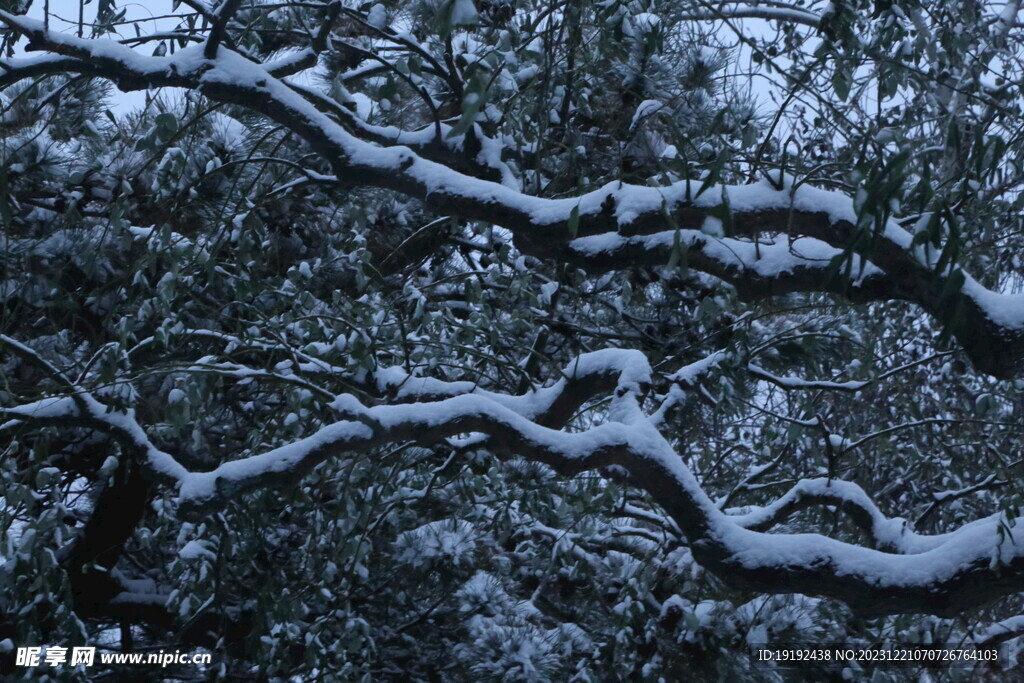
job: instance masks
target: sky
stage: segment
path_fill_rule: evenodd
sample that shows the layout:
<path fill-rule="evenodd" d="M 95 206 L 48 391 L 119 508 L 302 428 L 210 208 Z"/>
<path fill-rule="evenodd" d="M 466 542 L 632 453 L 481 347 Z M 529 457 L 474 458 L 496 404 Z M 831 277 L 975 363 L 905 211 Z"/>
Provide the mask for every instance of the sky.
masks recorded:
<path fill-rule="evenodd" d="M 146 3 L 135 2 L 117 3 L 118 8 L 126 10 L 126 20 L 155 20 L 145 22 L 140 28 L 144 33 L 173 30 L 178 22 L 173 18 L 162 18 L 173 13 L 173 5 L 171 0 L 146 0 Z M 49 0 L 50 23 L 51 29 L 72 32 L 76 32 L 80 6 L 78 0 Z M 112 112 L 118 115 L 126 114 L 146 104 L 146 91 L 141 91 L 126 93 L 116 91 L 109 104 Z M 43 20 L 46 4 L 43 0 L 33 0 L 27 15 L 38 20 Z M 94 22 L 100 0 L 90 0 L 84 7 L 83 19 L 87 23 Z M 119 34 L 123 37 L 133 37 L 135 33 L 131 23 L 118 27 Z M 24 48 L 23 42 L 17 47 Z"/>
<path fill-rule="evenodd" d="M 115 1 L 118 9 L 126 10 L 126 21 L 143 21 L 138 28 L 144 33 L 174 30 L 178 21 L 172 16 L 175 12 L 172 0 L 147 0 L 143 2 L 119 2 Z M 80 7 L 79 0 L 41 0 L 32 0 L 27 16 L 41 20 L 48 5 L 51 29 L 76 32 Z M 146 92 L 121 93 L 117 91 L 110 104 L 114 114 L 125 114 L 146 103 Z M 745 31 L 764 34 L 773 32 L 769 23 L 758 19 L 734 22 Z M 100 0 L 87 0 L 83 15 L 86 24 L 94 21 Z M 766 104 L 770 102 L 765 96 L 772 84 L 753 82 L 754 94 Z M 135 29 L 131 23 L 116 27 L 121 37 L 135 37 Z M 746 60 L 742 50 L 738 62 Z"/>

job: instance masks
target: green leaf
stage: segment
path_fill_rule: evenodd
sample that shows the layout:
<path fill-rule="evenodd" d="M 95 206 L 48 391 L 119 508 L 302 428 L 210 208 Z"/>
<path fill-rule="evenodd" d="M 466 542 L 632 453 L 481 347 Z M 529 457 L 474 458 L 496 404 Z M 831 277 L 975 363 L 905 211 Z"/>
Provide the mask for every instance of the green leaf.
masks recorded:
<path fill-rule="evenodd" d="M 673 241 L 673 245 L 668 263 L 668 268 L 678 268 L 684 276 L 688 269 L 688 251 L 685 245 L 682 244 L 681 235 L 681 231 L 677 228 L 674 232 Z"/>
<path fill-rule="evenodd" d="M 837 68 L 832 78 L 832 86 L 837 96 L 841 101 L 845 101 L 849 95 L 851 87 L 851 82 L 848 76 L 840 69 Z"/>
<path fill-rule="evenodd" d="M 449 139 L 466 133 L 476 121 L 477 115 L 487 102 L 487 82 L 481 70 L 477 70 L 470 79 L 462 100 L 462 115 L 460 119 L 446 135 Z"/>
<path fill-rule="evenodd" d="M 725 165 L 731 160 L 731 152 L 726 148 L 719 152 L 714 163 L 707 174 L 695 196 L 698 197 L 709 188 L 715 186 L 720 182 Z"/>
<path fill-rule="evenodd" d="M 178 129 L 178 121 L 175 115 L 167 111 L 156 116 L 154 120 L 156 130 L 160 133 L 161 137 L 168 138 L 177 133 Z"/>
<path fill-rule="evenodd" d="M 572 208 L 567 224 L 567 228 L 569 233 L 572 238 L 576 237 L 578 233 L 579 219 L 579 205 L 577 205 Z"/>

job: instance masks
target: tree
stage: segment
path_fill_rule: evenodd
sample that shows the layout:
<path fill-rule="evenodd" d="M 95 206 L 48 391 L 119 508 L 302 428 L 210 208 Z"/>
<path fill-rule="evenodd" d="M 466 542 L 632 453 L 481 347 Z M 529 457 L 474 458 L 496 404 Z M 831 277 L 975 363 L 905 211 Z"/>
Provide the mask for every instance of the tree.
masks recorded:
<path fill-rule="evenodd" d="M 1019 188 L 1022 181 L 1019 8 L 967 0 L 821 3 L 493 2 L 181 2 L 167 31 L 102 3 L 92 24 L 3 10 L 3 195 L 2 433 L 6 539 L 0 640 L 8 648 L 33 641 L 215 650 L 220 666 L 180 675 L 543 679 L 676 676 L 694 670 L 752 677 L 749 644 L 794 640 L 1004 643 L 1008 667 L 1023 635 L 1024 538 L 1018 528 L 1024 325 Z M 106 109 L 111 89 L 148 92 L 144 109 L 120 118 Z"/>

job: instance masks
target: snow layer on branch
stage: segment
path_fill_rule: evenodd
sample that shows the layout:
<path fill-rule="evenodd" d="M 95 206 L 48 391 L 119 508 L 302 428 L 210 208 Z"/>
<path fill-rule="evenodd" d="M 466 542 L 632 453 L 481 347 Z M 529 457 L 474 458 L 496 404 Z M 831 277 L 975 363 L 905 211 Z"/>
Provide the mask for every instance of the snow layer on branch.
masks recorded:
<path fill-rule="evenodd" d="M 707 540 L 720 546 L 731 564 L 751 569 L 789 570 L 827 566 L 837 576 L 850 576 L 874 586 L 924 586 L 943 581 L 973 567 L 996 566 L 1024 553 L 1024 531 L 1008 527 L 1002 514 L 975 521 L 947 534 L 924 536 L 913 533 L 902 519 L 887 519 L 861 488 L 852 483 L 823 479 L 801 481 L 791 492 L 768 507 L 737 515 L 724 514 L 709 498 L 684 462 L 641 410 L 635 394 L 631 390 L 614 398 L 607 422 L 581 432 L 571 433 L 545 427 L 486 395 L 466 394 L 434 402 L 376 406 L 354 411 L 368 422 L 343 421 L 326 426 L 310 437 L 263 454 L 223 464 L 211 472 L 187 474 L 180 479 L 179 499 L 197 501 L 215 496 L 219 482 L 230 490 L 230 483 L 300 468 L 304 459 L 318 451 L 372 446 L 378 438 L 384 441 L 447 426 L 454 432 L 480 427 L 489 433 L 515 435 L 524 447 L 544 454 L 544 461 L 586 464 L 587 459 L 599 453 L 622 451 L 621 463 L 628 468 L 640 468 L 674 480 L 678 503 L 703 522 Z M 852 545 L 817 534 L 768 534 L 747 528 L 771 517 L 799 497 L 807 495 L 847 501 L 868 515 L 875 540 L 897 550 L 897 554 Z M 584 356 L 578 365 L 595 373 L 614 368 L 620 372 L 619 387 L 645 382 L 650 371 L 642 357 L 634 353 L 612 352 Z M 438 539 L 438 553 L 448 547 Z M 505 399 L 537 399 L 530 395 Z"/>
<path fill-rule="evenodd" d="M 651 368 L 645 355 L 637 350 L 609 348 L 580 355 L 562 373 L 568 377 L 613 372 L 619 374 L 619 386 L 647 384 L 651 382 Z"/>
<path fill-rule="evenodd" d="M 120 605 L 149 605 L 162 606 L 166 605 L 168 596 L 160 593 L 139 593 L 126 591 L 118 594 L 111 600 L 111 604 Z"/>
<path fill-rule="evenodd" d="M 87 393 L 84 398 L 92 417 L 113 426 L 124 436 L 130 439 L 133 443 L 142 453 L 151 469 L 159 474 L 172 479 L 179 480 L 188 475 L 188 471 L 171 455 L 156 448 L 150 441 L 145 432 L 135 419 L 135 412 L 132 408 L 124 412 L 108 411 L 107 407 L 101 404 Z"/>
<path fill-rule="evenodd" d="M 45 418 L 60 417 L 76 415 L 78 411 L 75 401 L 69 397 L 48 397 L 31 403 L 19 405 L 11 408 L 2 408 L 3 413 L 8 415 L 21 416 L 28 418 Z"/>
<path fill-rule="evenodd" d="M 783 496 L 766 507 L 749 508 L 745 514 L 731 516 L 729 520 L 743 527 L 752 527 L 772 518 L 781 509 L 803 496 L 816 496 L 829 497 L 850 502 L 869 514 L 876 540 L 907 553 L 922 552 L 942 543 L 940 541 L 929 540 L 937 537 L 922 537 L 907 531 L 907 521 L 901 518 L 889 519 L 881 512 L 862 488 L 852 482 L 825 478 L 801 480 Z"/>
<path fill-rule="evenodd" d="M 748 369 L 756 375 L 782 387 L 798 389 L 803 388 L 830 388 L 855 391 L 869 384 L 869 382 L 853 380 L 841 382 L 822 380 L 809 380 L 802 378 L 788 375 L 782 376 L 771 373 L 764 368 L 750 362 Z M 846 447 L 841 443 L 834 447 Z"/>
<path fill-rule="evenodd" d="M 1018 615 L 993 624 L 974 633 L 974 642 L 981 643 L 993 639 L 1011 637 L 1024 632 L 1024 615 Z"/>
<path fill-rule="evenodd" d="M 212 497 L 216 493 L 218 480 L 228 483 L 269 474 L 287 472 L 314 451 L 330 444 L 337 444 L 340 450 L 349 442 L 359 438 L 369 438 L 373 433 L 366 425 L 357 422 L 341 421 L 322 428 L 310 436 L 295 442 L 270 451 L 243 459 L 222 464 L 210 472 L 188 473 L 180 478 L 179 497 L 186 500 L 191 499 L 201 500 Z"/>
<path fill-rule="evenodd" d="M 835 575 L 855 577 L 878 587 L 923 586 L 951 579 L 957 574 L 981 562 L 993 564 L 1007 563 L 1019 554 L 1024 540 L 1024 533 L 1015 533 L 1013 538 L 1006 538 L 998 533 L 1002 520 L 991 519 L 982 524 L 975 524 L 947 535 L 947 540 L 930 550 L 918 554 L 898 555 L 844 543 L 819 534 L 795 534 L 787 535 L 758 533 L 730 524 L 717 525 L 715 536 L 729 549 L 731 560 L 749 569 L 815 567 L 830 566 Z"/>
<path fill-rule="evenodd" d="M 701 208 L 709 208 L 721 205 L 724 194 L 734 211 L 759 211 L 791 208 L 801 211 L 827 214 L 832 222 L 845 221 L 856 223 L 856 216 L 852 200 L 846 195 L 801 184 L 795 191 L 774 188 L 766 182 L 744 185 L 724 185 L 711 187 L 702 192 L 700 184 L 687 179 L 665 187 L 630 185 L 616 181 L 576 198 L 549 200 L 535 199 L 541 204 L 530 211 L 534 223 L 546 225 L 567 221 L 574 208 L 582 215 L 599 214 L 610 198 L 615 200 L 615 215 L 620 225 L 628 225 L 640 215 L 664 210 L 671 211 L 675 206 L 690 205 Z M 891 236 L 909 246 L 911 236 L 893 223 Z"/>
<path fill-rule="evenodd" d="M 1024 329 L 1024 294 L 1011 294 L 995 292 L 984 287 L 973 278 L 967 274 L 962 291 L 976 302 L 993 322 L 1000 326 L 1012 329 Z"/>
<path fill-rule="evenodd" d="M 675 383 L 681 383 L 689 385 L 693 385 L 705 374 L 720 363 L 728 358 L 728 352 L 719 350 L 702 359 L 684 366 L 671 375 L 669 379 Z"/>
<path fill-rule="evenodd" d="M 702 231 L 690 230 L 663 231 L 652 235 L 626 237 L 616 233 L 607 233 L 574 239 L 569 246 L 578 253 L 591 256 L 610 253 L 632 246 L 638 246 L 646 250 L 669 249 L 675 246 L 677 238 L 680 246 L 688 249 L 699 248 L 703 254 L 724 267 L 749 270 L 763 277 L 772 277 L 792 272 L 799 268 L 827 268 L 834 258 L 843 256 L 843 251 L 814 238 L 804 237 L 788 241 L 783 238 L 769 238 L 758 242 L 728 238 L 715 238 Z M 854 284 L 860 284 L 865 278 L 883 274 L 880 268 L 869 262 L 864 263 L 858 255 L 852 255 L 852 271 L 859 274 Z"/>
<path fill-rule="evenodd" d="M 569 380 L 602 374 L 618 375 L 618 387 L 636 388 L 651 382 L 651 368 L 645 355 L 641 351 L 620 349 L 603 349 L 580 355 L 563 369 L 561 378 L 551 386 L 531 391 L 521 396 L 514 396 L 485 390 L 468 381 L 447 382 L 433 378 L 410 375 L 399 366 L 380 368 L 374 372 L 374 381 L 379 391 L 393 394 L 397 399 L 411 399 L 419 397 L 453 397 L 471 393 L 486 398 L 525 417 L 534 418 L 548 410 L 554 402 L 566 390 Z"/>

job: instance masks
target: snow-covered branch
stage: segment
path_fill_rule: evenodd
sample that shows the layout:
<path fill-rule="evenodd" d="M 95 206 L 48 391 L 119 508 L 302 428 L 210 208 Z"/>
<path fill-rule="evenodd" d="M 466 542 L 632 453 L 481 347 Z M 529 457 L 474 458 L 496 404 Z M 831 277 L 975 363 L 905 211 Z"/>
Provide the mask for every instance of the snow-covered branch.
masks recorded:
<path fill-rule="evenodd" d="M 615 465 L 624 468 L 665 510 L 687 538 L 698 562 L 731 584 L 773 593 L 796 592 L 842 599 L 864 615 L 909 612 L 951 614 L 965 606 L 1019 590 L 1024 573 L 1024 538 L 1006 523 L 1001 513 L 948 533 L 929 537 L 912 532 L 904 520 L 886 518 L 861 488 L 849 482 L 823 479 L 801 481 L 774 503 L 739 515 L 724 512 L 709 498 L 680 457 L 640 409 L 639 399 L 651 370 L 638 352 L 607 351 L 582 356 L 564 371 L 584 379 L 574 385 L 565 377 L 551 388 L 519 396 L 473 391 L 473 387 L 385 375 L 377 379 L 406 398 L 456 393 L 450 398 L 367 407 L 348 394 L 337 397 L 333 406 L 348 417 L 295 442 L 264 453 L 221 464 L 210 472 L 189 472 L 166 453 L 154 447 L 131 413 L 107 411 L 87 395 L 90 419 L 133 449 L 158 479 L 177 488 L 181 506 L 195 514 L 222 506 L 248 489 L 288 485 L 331 456 L 345 452 L 365 452 L 389 444 L 414 442 L 429 446 L 466 433 L 485 435 L 488 452 L 542 462 L 568 474 Z M 847 512 L 881 550 L 865 548 L 815 534 L 770 534 L 764 531 L 809 505 L 837 506 Z M 608 378 L 615 378 L 608 421 L 577 433 L 542 425 L 564 423 L 564 411 L 552 409 L 573 385 L 573 404 L 587 399 L 582 394 L 607 390 Z M 8 417 L 58 413 L 74 419 L 79 409 L 67 398 L 63 404 L 4 410 Z"/>
<path fill-rule="evenodd" d="M 986 289 L 956 266 L 939 272 L 914 245 L 910 234 L 893 221 L 871 235 L 870 246 L 853 248 L 863 241 L 851 198 L 806 186 L 778 189 L 767 184 L 701 187 L 686 180 L 663 188 L 613 183 L 575 198 L 547 199 L 524 194 L 506 185 L 474 177 L 423 157 L 407 146 L 381 146 L 363 140 L 259 64 L 221 45 L 214 59 L 203 55 L 204 46 L 189 46 L 170 57 L 149 57 L 113 41 L 81 39 L 45 30 L 42 23 L 0 12 L 0 21 L 29 39 L 29 47 L 62 56 L 61 67 L 73 72 L 103 75 L 125 90 L 165 86 L 195 89 L 214 100 L 252 108 L 297 134 L 334 167 L 339 182 L 392 190 L 418 199 L 440 212 L 499 225 L 511 231 L 522 253 L 576 262 L 592 270 L 673 263 L 685 255 L 688 265 L 728 281 L 747 299 L 801 291 L 824 291 L 842 294 L 856 301 L 901 300 L 912 302 L 945 321 L 980 371 L 1002 378 L 1019 374 L 1024 358 L 1024 295 L 1005 294 Z M 53 56 L 43 58 L 47 72 L 56 69 Z M 723 211 L 731 236 L 721 236 Z"/>
<path fill-rule="evenodd" d="M 821 17 L 817 14 L 808 10 L 783 3 L 760 3 L 755 0 L 751 2 L 704 2 L 702 8 L 689 14 L 683 15 L 683 19 L 696 21 L 748 19 L 759 19 L 788 22 L 817 29 L 821 23 Z"/>

